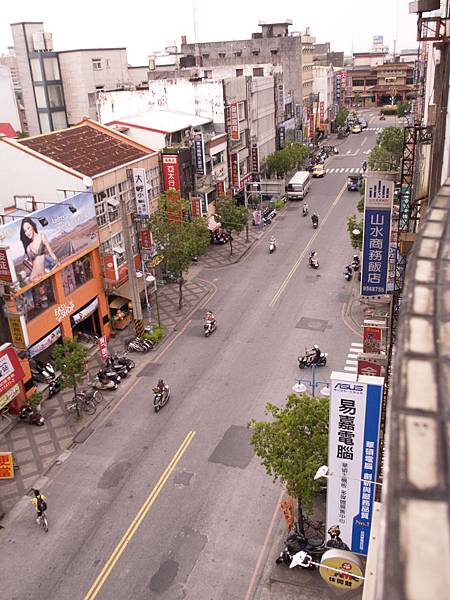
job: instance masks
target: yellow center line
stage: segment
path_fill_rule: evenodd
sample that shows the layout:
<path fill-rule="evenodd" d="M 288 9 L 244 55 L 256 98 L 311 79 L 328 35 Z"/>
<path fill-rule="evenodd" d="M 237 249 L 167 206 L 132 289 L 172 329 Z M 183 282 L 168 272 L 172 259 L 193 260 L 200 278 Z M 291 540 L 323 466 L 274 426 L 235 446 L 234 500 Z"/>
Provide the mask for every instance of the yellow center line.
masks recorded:
<path fill-rule="evenodd" d="M 295 273 L 304 257 L 311 246 L 317 237 L 320 231 L 320 228 L 318 228 L 300 255 L 283 282 L 272 299 L 269 306 L 271 307 L 275 306 L 281 295 L 287 286 L 289 282 Z M 322 227 L 326 222 L 331 213 L 346 189 L 346 182 L 339 192 L 338 195 L 322 220 Z"/>
<path fill-rule="evenodd" d="M 185 438 L 158 481 L 147 498 L 109 558 L 98 576 L 85 596 L 83 600 L 93 600 L 101 589 L 113 568 L 128 544 L 131 540 L 171 474 L 195 436 L 196 432 L 190 431 Z"/>

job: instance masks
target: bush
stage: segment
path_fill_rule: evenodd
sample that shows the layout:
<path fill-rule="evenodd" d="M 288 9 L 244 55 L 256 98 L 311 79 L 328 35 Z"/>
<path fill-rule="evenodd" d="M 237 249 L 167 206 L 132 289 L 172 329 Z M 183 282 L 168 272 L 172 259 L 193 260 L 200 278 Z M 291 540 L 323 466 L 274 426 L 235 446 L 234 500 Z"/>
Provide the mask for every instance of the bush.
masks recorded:
<path fill-rule="evenodd" d="M 163 327 L 159 326 L 154 326 L 152 332 L 153 333 L 144 333 L 143 338 L 144 339 L 148 340 L 154 343 L 158 343 L 163 337 L 164 335 L 164 331 Z"/>
<path fill-rule="evenodd" d="M 274 206 L 277 211 L 281 210 L 285 205 L 285 200 L 282 199 L 278 199 L 274 201 Z"/>

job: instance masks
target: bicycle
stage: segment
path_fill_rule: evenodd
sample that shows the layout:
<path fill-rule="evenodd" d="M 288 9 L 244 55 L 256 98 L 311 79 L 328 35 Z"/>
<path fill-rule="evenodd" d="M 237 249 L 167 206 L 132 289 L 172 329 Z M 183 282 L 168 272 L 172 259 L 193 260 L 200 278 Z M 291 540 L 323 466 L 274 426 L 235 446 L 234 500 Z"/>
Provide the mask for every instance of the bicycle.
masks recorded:
<path fill-rule="evenodd" d="M 90 401 L 94 402 L 96 406 L 101 402 L 102 402 L 104 398 L 100 390 L 94 389 L 90 389 L 82 390 L 77 392 L 76 396 L 81 402 Z"/>
<path fill-rule="evenodd" d="M 37 517 L 39 524 L 43 526 L 44 532 L 48 532 L 48 521 L 45 510 L 44 512 L 43 510 L 42 514 Z"/>
<path fill-rule="evenodd" d="M 81 411 L 83 411 L 90 415 L 94 414 L 97 409 L 97 403 L 92 399 L 87 397 L 81 393 L 77 393 L 71 400 L 66 403 L 66 410 L 70 413 L 76 412 L 77 416 L 81 416 Z"/>

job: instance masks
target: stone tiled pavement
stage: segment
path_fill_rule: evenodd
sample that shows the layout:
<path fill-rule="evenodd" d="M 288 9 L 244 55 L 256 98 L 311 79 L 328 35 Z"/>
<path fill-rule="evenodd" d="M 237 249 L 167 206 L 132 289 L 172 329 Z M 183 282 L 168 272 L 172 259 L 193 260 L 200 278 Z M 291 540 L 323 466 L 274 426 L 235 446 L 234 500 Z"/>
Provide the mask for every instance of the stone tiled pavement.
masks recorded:
<path fill-rule="evenodd" d="M 13 451 L 17 466 L 14 479 L 0 481 L 0 527 L 2 518 L 35 483 L 55 462 L 64 452 L 82 440 L 89 426 L 106 406 L 122 396 L 132 384 L 137 373 L 152 360 L 152 353 L 144 354 L 134 353 L 132 357 L 136 364 L 136 368 L 120 386 L 121 392 L 120 396 L 110 392 L 104 392 L 104 402 L 99 406 L 95 415 L 91 416 L 83 415 L 81 419 L 77 420 L 65 410 L 65 402 L 71 398 L 72 394 L 71 390 L 66 390 L 43 402 L 42 412 L 46 420 L 44 427 L 31 426 L 20 421 L 15 416 L 8 429 L 0 430 L 0 451 Z M 232 257 L 228 243 L 222 246 L 211 245 L 207 254 L 201 257 L 197 263 L 193 263 L 183 287 L 183 308 L 178 310 L 178 296 L 179 292 L 177 284 L 166 284 L 158 288 L 158 299 L 161 321 L 167 336 L 197 308 L 208 296 L 211 290 L 207 282 L 196 276 L 203 269 L 226 266 L 238 261 L 252 245 L 260 231 L 250 226 L 248 243 L 244 232 L 234 239 Z M 124 339 L 133 336 L 133 329 L 131 325 L 111 340 L 109 345 L 111 351 L 122 351 Z M 89 373 L 94 376 L 101 363 L 95 347 L 93 354 L 89 362 Z M 154 308 L 152 318 L 156 322 L 156 308 Z"/>

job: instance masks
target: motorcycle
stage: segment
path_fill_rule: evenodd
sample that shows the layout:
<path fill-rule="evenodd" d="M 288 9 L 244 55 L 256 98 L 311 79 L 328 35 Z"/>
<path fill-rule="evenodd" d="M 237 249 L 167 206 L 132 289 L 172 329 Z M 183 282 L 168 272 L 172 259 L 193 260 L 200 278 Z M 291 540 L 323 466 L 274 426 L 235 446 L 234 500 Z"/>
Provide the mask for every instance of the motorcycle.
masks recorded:
<path fill-rule="evenodd" d="M 115 354 L 113 355 L 109 355 L 106 361 L 106 365 L 110 366 L 113 368 L 116 366 L 124 366 L 129 371 L 135 367 L 135 362 L 127 357 L 126 354 L 122 355 Z"/>
<path fill-rule="evenodd" d="M 319 267 L 319 263 L 316 251 L 312 251 L 310 254 L 309 259 L 309 266 L 314 269 L 318 269 Z"/>
<path fill-rule="evenodd" d="M 205 337 L 209 337 L 216 329 L 217 325 L 215 320 L 207 320 L 204 325 L 204 333 Z"/>
<path fill-rule="evenodd" d="M 328 353 L 321 352 L 319 360 L 316 363 L 313 356 L 307 353 L 304 355 L 298 357 L 299 369 L 303 369 L 306 367 L 311 367 L 313 364 L 318 367 L 327 365 L 327 359 Z"/>
<path fill-rule="evenodd" d="M 30 363 L 31 373 L 35 381 L 41 383 L 49 383 L 55 378 L 55 374 L 53 366 L 49 364 L 44 363 L 41 361 L 36 360 Z"/>
<path fill-rule="evenodd" d="M 351 265 L 353 269 L 355 272 L 359 271 L 360 267 L 360 260 L 358 256 L 359 255 L 354 255 L 353 258 Z"/>
<path fill-rule="evenodd" d="M 317 544 L 315 544 L 305 538 L 296 528 L 293 533 L 289 535 L 286 539 L 284 547 L 280 554 L 276 560 L 276 564 L 283 564 L 290 565 L 295 554 L 301 551 L 305 552 L 312 557 L 313 562 L 320 563 L 323 555 L 328 549 L 322 541 Z M 317 568 L 311 564 L 308 568 L 313 569 Z"/>
<path fill-rule="evenodd" d="M 154 408 L 155 412 L 159 412 L 159 411 L 168 401 L 170 397 L 170 391 L 169 386 L 165 385 L 163 393 L 159 388 L 154 388 Z"/>
<path fill-rule="evenodd" d="M 127 351 L 136 352 L 147 352 L 153 348 L 154 344 L 149 340 L 141 338 L 136 337 L 130 339 L 125 342 L 125 347 Z"/>
<path fill-rule="evenodd" d="M 43 416 L 37 410 L 32 407 L 28 405 L 24 405 L 19 413 L 19 419 L 26 421 L 31 425 L 42 426 L 45 424 L 45 420 Z"/>
<path fill-rule="evenodd" d="M 362 164 L 362 168 L 363 172 L 366 172 L 368 167 L 367 163 L 365 160 Z"/>
<path fill-rule="evenodd" d="M 61 385 L 58 378 L 55 379 L 49 382 L 48 393 L 48 398 L 50 398 L 57 394 L 61 389 Z"/>
<path fill-rule="evenodd" d="M 317 215 L 313 214 L 311 218 L 312 224 L 314 229 L 316 229 L 318 228 L 319 218 Z"/>
<path fill-rule="evenodd" d="M 272 254 L 276 249 L 276 244 L 275 240 L 269 240 L 269 253 Z"/>
<path fill-rule="evenodd" d="M 351 265 L 347 265 L 345 268 L 344 273 L 344 277 L 346 281 L 350 281 L 352 278 L 352 271 L 353 273 L 352 267 Z"/>
<path fill-rule="evenodd" d="M 115 383 L 116 384 L 120 383 L 122 379 L 121 375 L 115 371 L 115 370 L 108 367 L 109 368 L 104 368 L 99 370 L 96 375 L 96 380 L 98 377 L 99 381 L 105 381 L 106 379 Z"/>
<path fill-rule="evenodd" d="M 118 386 L 118 382 L 114 381 L 114 380 L 107 377 L 103 372 L 104 371 L 99 371 L 94 379 L 92 383 L 92 387 L 99 390 L 116 390 Z"/>

